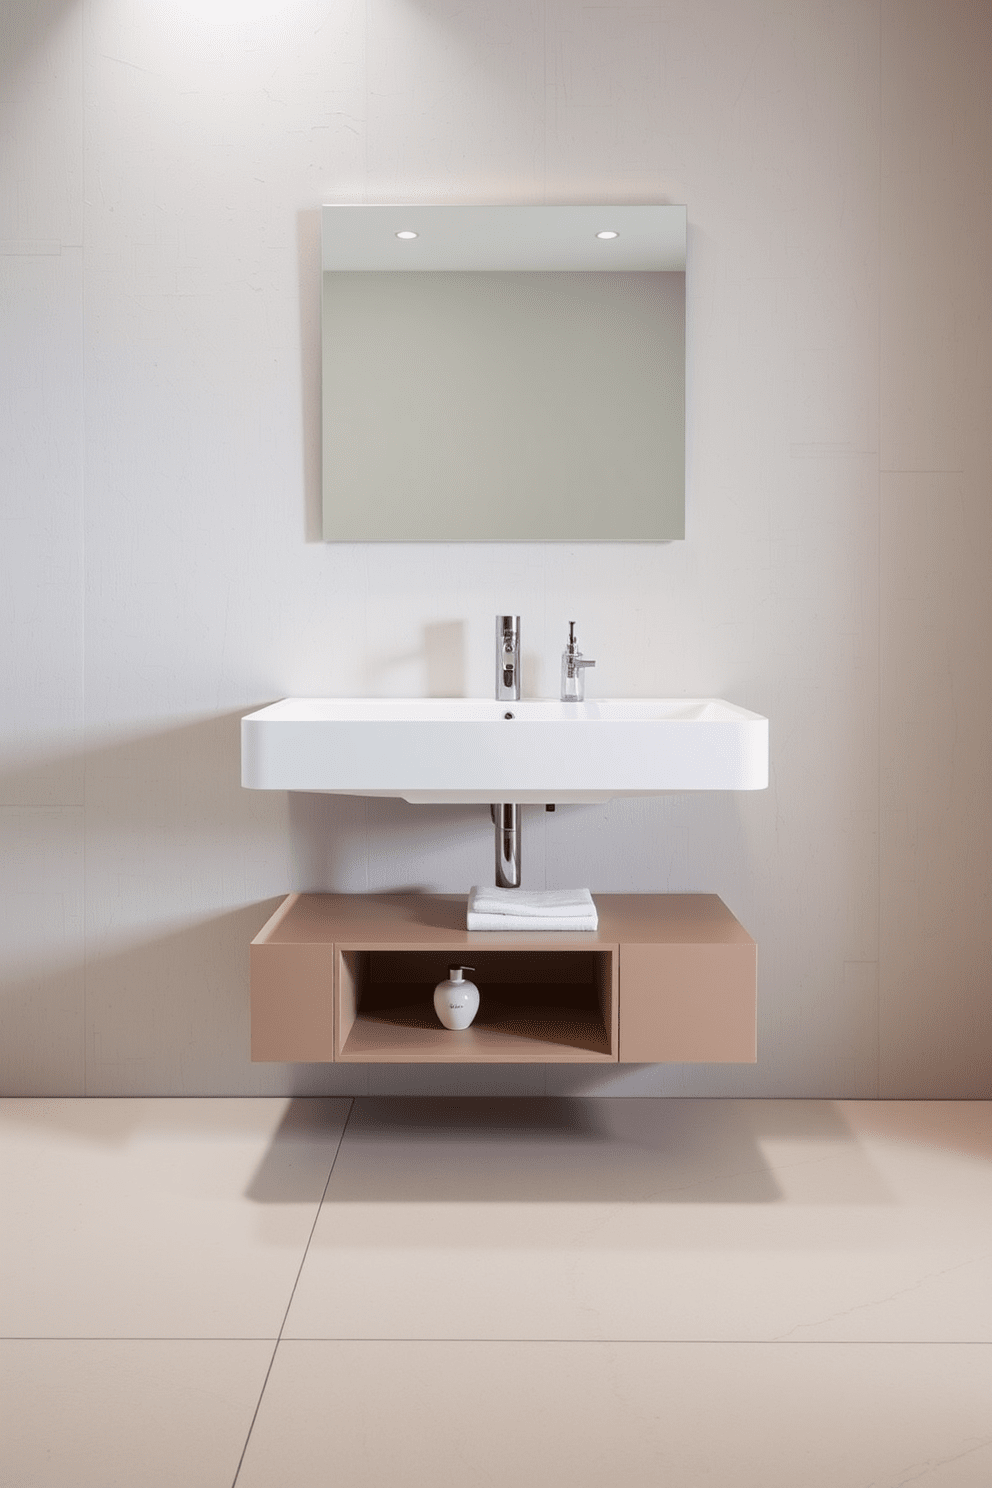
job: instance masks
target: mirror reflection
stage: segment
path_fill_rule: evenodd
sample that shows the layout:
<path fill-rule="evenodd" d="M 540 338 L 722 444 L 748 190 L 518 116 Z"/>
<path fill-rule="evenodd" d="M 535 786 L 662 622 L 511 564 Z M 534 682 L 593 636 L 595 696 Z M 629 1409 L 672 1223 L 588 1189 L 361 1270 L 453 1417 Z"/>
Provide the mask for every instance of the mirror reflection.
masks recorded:
<path fill-rule="evenodd" d="M 340 207 L 323 211 L 323 482 L 325 539 L 335 541 L 656 541 L 684 536 L 685 209 L 681 207 Z"/>

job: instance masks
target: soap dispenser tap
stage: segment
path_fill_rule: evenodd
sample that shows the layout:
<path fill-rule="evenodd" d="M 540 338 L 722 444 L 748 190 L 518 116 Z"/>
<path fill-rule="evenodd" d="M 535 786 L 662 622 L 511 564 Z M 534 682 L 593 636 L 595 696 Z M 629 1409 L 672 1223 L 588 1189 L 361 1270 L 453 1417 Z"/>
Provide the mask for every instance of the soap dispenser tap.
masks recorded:
<path fill-rule="evenodd" d="M 575 638 L 575 621 L 569 621 L 569 640 L 562 655 L 561 668 L 561 702 L 584 702 L 585 669 L 596 665 L 595 660 L 584 657 L 577 648 Z"/>

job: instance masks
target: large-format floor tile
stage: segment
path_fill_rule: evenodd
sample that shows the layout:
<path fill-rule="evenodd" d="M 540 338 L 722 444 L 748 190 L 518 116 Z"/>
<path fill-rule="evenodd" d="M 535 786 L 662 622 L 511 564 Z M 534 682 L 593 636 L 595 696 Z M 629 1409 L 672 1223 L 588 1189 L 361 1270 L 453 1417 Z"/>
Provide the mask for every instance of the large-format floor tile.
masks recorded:
<path fill-rule="evenodd" d="M 286 1338 L 405 1339 L 767 1340 L 789 1338 L 992 1342 L 992 1124 L 988 1105 L 892 1107 L 884 1121 L 871 1103 L 614 1100 L 588 1101 L 357 1101 L 287 1318 Z"/>
<path fill-rule="evenodd" d="M 846 1103 L 843 1112 L 866 1157 L 885 1182 L 890 1204 L 873 1225 L 871 1214 L 865 1214 L 862 1231 L 848 1256 L 853 1296 L 848 1306 L 796 1326 L 790 1337 L 837 1341 L 890 1339 L 944 1341 L 992 1341 L 992 1257 L 986 1240 L 992 1227 L 992 1103 L 957 1101 L 931 1102 L 890 1102 Z M 810 1265 L 821 1262 L 820 1252 L 810 1250 Z"/>
<path fill-rule="evenodd" d="M 656 1488 L 664 1483 L 691 1488 L 890 1488 L 912 1482 L 932 1488 L 978 1488 L 992 1480 L 992 1346 L 713 1344 L 280 1343 L 239 1477 L 238 1488 L 268 1488 L 333 1481 L 354 1488 L 461 1488 L 477 1484 L 541 1488 Z"/>
<path fill-rule="evenodd" d="M 9 1101 L 0 1106 L 0 1193 L 0 1329 L 5 1337 L 198 1338 L 277 1337 L 349 1108 L 348 1100 L 234 1100 L 169 1100 Z"/>
<path fill-rule="evenodd" d="M 213 1488 L 227 1488 L 232 1483 L 272 1354 L 272 1344 L 259 1341 L 204 1341 L 10 1340 L 0 1342 L 0 1481 L 12 1488 Z"/>

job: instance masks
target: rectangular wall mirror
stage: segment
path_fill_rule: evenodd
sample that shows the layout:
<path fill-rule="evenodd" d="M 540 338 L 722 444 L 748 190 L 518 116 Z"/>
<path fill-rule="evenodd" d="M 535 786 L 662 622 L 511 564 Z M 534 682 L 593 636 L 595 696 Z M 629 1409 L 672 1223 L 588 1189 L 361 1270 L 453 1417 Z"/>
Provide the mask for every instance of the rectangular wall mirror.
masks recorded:
<path fill-rule="evenodd" d="M 323 485 L 324 538 L 329 541 L 658 541 L 684 537 L 685 303 L 686 209 L 681 206 L 482 207 L 334 205 L 322 209 Z"/>

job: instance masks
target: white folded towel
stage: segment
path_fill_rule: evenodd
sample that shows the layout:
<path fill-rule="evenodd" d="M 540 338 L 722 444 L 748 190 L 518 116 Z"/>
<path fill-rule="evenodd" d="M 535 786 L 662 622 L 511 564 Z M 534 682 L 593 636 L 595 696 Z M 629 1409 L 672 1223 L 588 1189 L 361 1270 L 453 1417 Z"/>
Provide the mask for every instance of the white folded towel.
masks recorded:
<path fill-rule="evenodd" d="M 598 925 L 598 912 L 588 889 L 539 891 L 474 887 L 468 900 L 467 925 L 468 930 L 523 930 L 594 931 Z"/>
<path fill-rule="evenodd" d="M 513 888 L 478 887 L 472 889 L 469 899 L 469 911 L 478 913 L 544 917 L 585 916 L 595 913 L 595 904 L 588 889 L 576 889 L 533 891 Z"/>
<path fill-rule="evenodd" d="M 471 931 L 479 930 L 505 932 L 594 932 L 597 928 L 599 918 L 595 915 L 587 917 L 574 916 L 542 918 L 531 916 L 487 915 L 470 912 L 467 915 L 467 929 Z"/>

